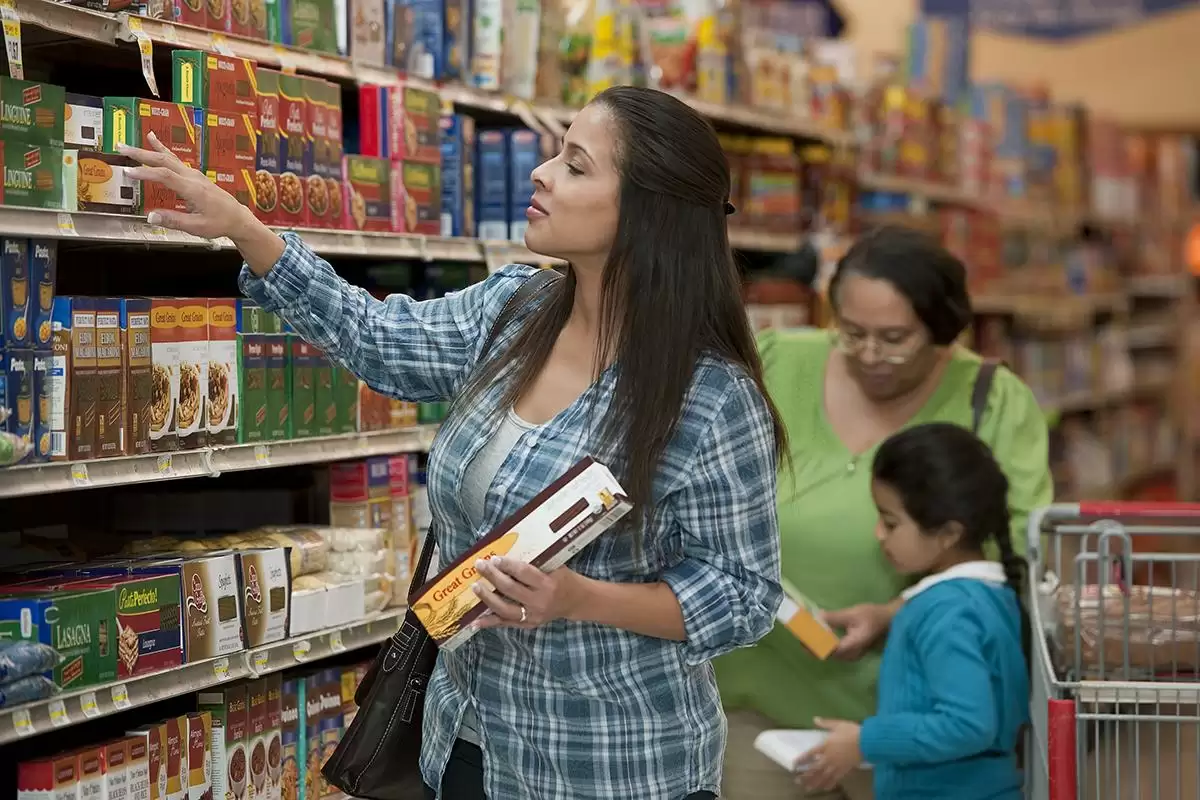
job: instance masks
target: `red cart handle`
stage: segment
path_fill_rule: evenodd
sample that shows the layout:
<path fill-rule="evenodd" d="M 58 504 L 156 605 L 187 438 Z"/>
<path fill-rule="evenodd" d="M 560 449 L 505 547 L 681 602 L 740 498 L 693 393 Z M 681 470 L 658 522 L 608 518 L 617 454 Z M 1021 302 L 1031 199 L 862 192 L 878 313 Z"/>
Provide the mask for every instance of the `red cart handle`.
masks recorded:
<path fill-rule="evenodd" d="M 1085 501 L 1078 504 L 1079 515 L 1089 517 L 1107 517 L 1200 518 L 1200 503 L 1141 502 Z"/>

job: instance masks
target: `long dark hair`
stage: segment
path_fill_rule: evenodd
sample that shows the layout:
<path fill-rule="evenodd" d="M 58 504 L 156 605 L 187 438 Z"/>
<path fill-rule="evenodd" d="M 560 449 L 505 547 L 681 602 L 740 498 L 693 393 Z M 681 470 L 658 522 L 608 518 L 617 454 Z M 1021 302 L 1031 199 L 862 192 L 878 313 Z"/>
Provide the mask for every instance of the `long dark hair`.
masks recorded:
<path fill-rule="evenodd" d="M 938 422 L 913 426 L 890 437 L 879 446 L 872 465 L 872 477 L 897 491 L 909 517 L 925 532 L 936 531 L 953 522 L 963 529 L 959 547 L 972 551 L 982 551 L 989 541 L 995 541 L 1009 587 L 1016 593 L 1022 616 L 1022 642 L 1028 665 L 1032 636 L 1029 618 L 1021 602 L 1026 573 L 1025 563 L 1012 544 L 1007 479 L 987 445 L 969 430 L 955 424 Z"/>
<path fill-rule="evenodd" d="M 602 278 L 600 332 L 596 364 L 618 364 L 616 387 L 601 430 L 602 446 L 641 516 L 651 511 L 653 483 L 661 457 L 676 428 L 699 358 L 707 352 L 743 368 L 762 392 L 772 415 L 777 460 L 786 452 L 786 435 L 780 418 L 764 389 L 761 364 L 740 294 L 740 280 L 729 243 L 725 207 L 730 195 L 730 168 L 711 124 L 681 101 L 659 91 L 623 86 L 606 89 L 591 102 L 609 110 L 617 126 L 616 159 L 620 175 L 619 222 Z M 577 279 L 569 267 L 516 337 L 512 345 L 482 367 L 462 396 L 470 399 L 503 374 L 507 381 L 500 408 L 515 404 L 539 374 L 572 310 Z"/>

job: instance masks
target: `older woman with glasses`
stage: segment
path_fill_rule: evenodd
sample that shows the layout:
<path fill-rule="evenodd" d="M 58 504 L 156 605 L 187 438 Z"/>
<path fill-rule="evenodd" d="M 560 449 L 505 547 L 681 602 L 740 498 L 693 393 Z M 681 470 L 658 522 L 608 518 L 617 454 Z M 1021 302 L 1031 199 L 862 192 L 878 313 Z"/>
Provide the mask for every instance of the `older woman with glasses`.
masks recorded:
<path fill-rule="evenodd" d="M 766 728 L 819 728 L 824 720 L 860 721 L 873 714 L 881 645 L 907 584 L 881 553 L 874 534 L 877 518 L 869 487 L 870 466 L 877 444 L 904 427 L 938 420 L 973 427 L 973 394 L 982 359 L 956 343 L 972 319 L 964 265 L 932 239 L 909 229 L 888 226 L 862 237 L 843 258 L 828 287 L 835 330 L 767 331 L 760 337 L 767 389 L 780 411 L 793 446 L 791 462 L 780 468 L 778 505 L 783 577 L 826 613 L 827 620 L 843 638 L 832 658 L 822 662 L 780 625 L 752 648 L 733 652 L 715 663 L 730 727 L 722 796 L 737 800 L 772 800 L 813 797 L 858 799 L 872 797 L 870 771 L 855 771 L 838 786 L 819 786 L 796 779 L 753 750 L 754 738 Z M 978 433 L 991 447 L 1008 478 L 1013 545 L 1023 553 L 1028 511 L 1051 501 L 1047 424 L 1031 391 L 1011 372 L 1000 366 L 992 376 Z"/>

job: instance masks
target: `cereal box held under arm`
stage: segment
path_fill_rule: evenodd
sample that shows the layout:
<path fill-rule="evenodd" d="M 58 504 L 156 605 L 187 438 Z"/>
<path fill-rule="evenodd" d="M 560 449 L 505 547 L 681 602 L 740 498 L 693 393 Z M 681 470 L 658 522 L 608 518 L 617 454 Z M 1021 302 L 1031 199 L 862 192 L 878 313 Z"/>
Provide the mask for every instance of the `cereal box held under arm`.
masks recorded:
<path fill-rule="evenodd" d="M 475 633 L 478 621 L 487 610 L 471 587 L 481 579 L 474 567 L 476 560 L 499 556 L 529 563 L 547 572 L 561 566 L 624 516 L 632 507 L 621 486 L 606 467 L 589 457 L 580 461 L 519 510 L 495 527 L 489 534 L 423 586 L 411 607 L 440 648 L 449 651 L 458 647 Z"/>

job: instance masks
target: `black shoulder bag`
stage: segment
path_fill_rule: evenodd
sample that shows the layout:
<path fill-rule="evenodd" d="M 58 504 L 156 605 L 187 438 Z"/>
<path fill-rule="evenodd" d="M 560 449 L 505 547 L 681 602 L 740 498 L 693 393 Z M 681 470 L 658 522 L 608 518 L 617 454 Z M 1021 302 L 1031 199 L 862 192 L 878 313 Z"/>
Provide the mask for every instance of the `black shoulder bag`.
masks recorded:
<path fill-rule="evenodd" d="M 995 373 L 1000 365 L 1000 362 L 993 359 L 985 359 L 981 364 L 973 386 L 971 401 L 972 413 L 972 433 L 978 434 L 989 396 Z"/>
<path fill-rule="evenodd" d="M 359 710 L 335 751 L 322 767 L 322 774 L 328 783 L 349 796 L 371 800 L 421 800 L 425 790 L 419 767 L 426 686 L 435 666 L 438 649 L 413 612 L 409 609 L 400 628 L 385 644 L 356 691 L 355 700 Z M 498 335 L 524 305 L 560 276 L 552 270 L 541 270 L 526 280 L 507 302 L 490 331 L 480 357 L 484 359 Z M 409 603 L 426 582 L 435 547 L 435 533 L 432 526 L 422 546 L 413 574 L 409 597 Z"/>

